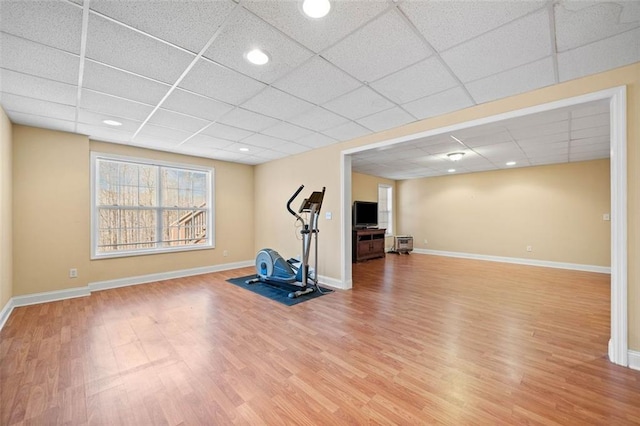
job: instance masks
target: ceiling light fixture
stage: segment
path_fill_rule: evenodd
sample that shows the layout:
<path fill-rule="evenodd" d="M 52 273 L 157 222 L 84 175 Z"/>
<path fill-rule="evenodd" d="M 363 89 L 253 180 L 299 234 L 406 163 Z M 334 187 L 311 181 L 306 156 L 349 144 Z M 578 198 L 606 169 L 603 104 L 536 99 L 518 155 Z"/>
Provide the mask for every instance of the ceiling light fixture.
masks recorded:
<path fill-rule="evenodd" d="M 451 152 L 453 153 L 448 153 L 447 155 L 450 160 L 455 162 L 456 161 L 460 160 L 465 154 L 464 152 Z"/>
<path fill-rule="evenodd" d="M 329 13 L 331 6 L 329 0 L 304 0 L 302 4 L 302 10 L 308 17 L 312 18 L 317 19 L 321 18 L 325 16 Z"/>
<path fill-rule="evenodd" d="M 249 148 L 245 147 L 242 147 L 238 149 L 240 150 L 238 151 L 247 152 L 249 151 Z"/>
<path fill-rule="evenodd" d="M 510 161 L 505 164 L 508 166 L 512 166 L 516 165 L 516 162 L 514 161 Z"/>
<path fill-rule="evenodd" d="M 447 171 L 450 173 L 452 173 L 456 171 L 456 169 L 448 169 Z"/>
<path fill-rule="evenodd" d="M 263 65 L 269 62 L 269 57 L 266 53 L 259 49 L 254 49 L 248 52 L 247 52 L 245 56 L 248 61 L 253 64 L 258 65 Z"/>
<path fill-rule="evenodd" d="M 108 125 L 111 126 L 121 126 L 122 124 L 123 123 L 114 120 L 106 119 L 108 120 L 103 120 L 103 123 Z"/>

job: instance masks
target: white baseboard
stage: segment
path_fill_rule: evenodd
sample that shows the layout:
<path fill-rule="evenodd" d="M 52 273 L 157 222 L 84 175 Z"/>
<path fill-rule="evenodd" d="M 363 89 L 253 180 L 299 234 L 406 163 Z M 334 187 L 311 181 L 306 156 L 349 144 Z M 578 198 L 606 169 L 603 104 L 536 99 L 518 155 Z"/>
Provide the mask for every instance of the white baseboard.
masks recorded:
<path fill-rule="evenodd" d="M 552 268 L 591 272 L 610 274 L 612 268 L 602 266 L 578 264 L 561 262 L 548 261 L 532 259 L 507 257 L 468 253 L 421 249 L 414 249 L 413 252 L 419 254 L 426 254 L 440 256 L 460 258 L 481 260 L 517 264 L 532 266 L 538 266 Z"/>
<path fill-rule="evenodd" d="M 341 280 L 325 276 L 319 275 L 318 278 L 319 284 L 324 286 L 331 287 L 337 289 L 346 290 L 350 288 L 351 287 L 346 287 Z"/>
<path fill-rule="evenodd" d="M 640 351 L 636 351 L 630 350 L 628 352 L 628 358 L 629 368 L 636 370 L 640 370 Z"/>
<path fill-rule="evenodd" d="M 89 296 L 92 292 L 132 285 L 142 284 L 170 279 L 204 274 L 246 267 L 254 265 L 254 260 L 244 261 L 212 266 L 187 269 L 112 280 L 89 283 L 87 286 L 32 294 L 20 296 L 15 296 L 10 299 L 0 313 L 0 331 L 9 317 L 14 307 L 25 306 L 74 298 L 79 297 Z"/>
<path fill-rule="evenodd" d="M 1 330 L 8 319 L 14 307 L 13 300 L 13 298 L 10 298 L 6 304 L 2 309 L 0 312 L 0 330 Z"/>
<path fill-rule="evenodd" d="M 98 291 L 134 285 L 143 284 L 171 279 L 198 275 L 246 267 L 254 265 L 254 260 L 224 264 L 173 271 L 117 279 L 89 283 L 88 286 L 91 291 Z"/>

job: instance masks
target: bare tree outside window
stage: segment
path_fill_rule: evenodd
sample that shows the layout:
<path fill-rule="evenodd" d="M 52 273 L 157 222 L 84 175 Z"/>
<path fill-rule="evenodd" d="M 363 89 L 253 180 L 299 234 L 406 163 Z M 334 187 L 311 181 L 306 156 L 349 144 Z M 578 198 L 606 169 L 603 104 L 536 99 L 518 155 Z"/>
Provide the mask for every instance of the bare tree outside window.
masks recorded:
<path fill-rule="evenodd" d="M 95 203 L 97 227 L 96 238 L 96 255 L 104 254 L 179 247 L 210 245 L 208 228 L 210 209 L 208 205 L 210 176 L 208 171 L 190 170 L 167 166 L 98 158 L 96 162 L 96 172 Z"/>

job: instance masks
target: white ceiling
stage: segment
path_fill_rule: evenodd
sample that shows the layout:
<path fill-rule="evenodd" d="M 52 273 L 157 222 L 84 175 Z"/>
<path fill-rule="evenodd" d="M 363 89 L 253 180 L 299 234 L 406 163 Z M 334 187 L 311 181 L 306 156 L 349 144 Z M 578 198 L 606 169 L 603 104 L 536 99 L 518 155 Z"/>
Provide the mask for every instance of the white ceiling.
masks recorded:
<path fill-rule="evenodd" d="M 640 61 L 640 1 L 495 1 L 333 0 L 330 14 L 316 21 L 302 15 L 299 1 L 216 1 L 0 0 L 0 103 L 14 123 L 85 134 L 95 139 L 248 164 L 258 164 L 438 115 Z M 458 132 L 464 147 L 447 136 L 416 141 L 392 149 L 359 154 L 354 159 L 354 170 L 398 179 L 441 174 L 451 167 L 442 155 L 461 148 L 466 154 L 456 170 L 467 172 L 499 168 L 509 159 L 521 166 L 609 157 L 608 106 L 596 104 Z M 249 64 L 242 55 L 252 47 L 261 47 L 272 60 L 262 67 Z M 120 128 L 104 125 L 105 118 L 122 122 Z"/>

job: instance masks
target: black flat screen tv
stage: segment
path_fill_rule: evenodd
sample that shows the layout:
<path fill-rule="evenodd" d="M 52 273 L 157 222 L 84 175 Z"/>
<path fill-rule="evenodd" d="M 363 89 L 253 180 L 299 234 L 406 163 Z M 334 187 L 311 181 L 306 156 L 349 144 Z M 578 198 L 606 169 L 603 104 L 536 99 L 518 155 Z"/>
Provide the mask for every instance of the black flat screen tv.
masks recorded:
<path fill-rule="evenodd" d="M 360 201 L 354 201 L 352 215 L 354 228 L 359 229 L 378 227 L 378 202 Z"/>

